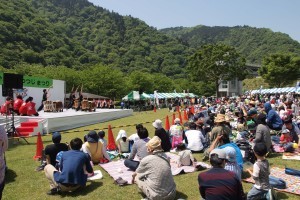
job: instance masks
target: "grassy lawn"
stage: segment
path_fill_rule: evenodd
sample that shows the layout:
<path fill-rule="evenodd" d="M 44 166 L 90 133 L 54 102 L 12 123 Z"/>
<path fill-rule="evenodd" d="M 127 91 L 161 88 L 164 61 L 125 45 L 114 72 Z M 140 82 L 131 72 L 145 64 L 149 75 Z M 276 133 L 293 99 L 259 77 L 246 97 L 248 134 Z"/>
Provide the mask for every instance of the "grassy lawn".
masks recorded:
<path fill-rule="evenodd" d="M 136 185 L 131 185 L 123 187 L 120 187 L 113 184 L 113 179 L 103 170 L 98 166 L 94 166 L 94 170 L 101 170 L 104 176 L 102 180 L 87 183 L 87 187 L 83 190 L 73 193 L 53 196 L 49 196 L 45 193 L 49 190 L 49 185 L 43 172 L 36 172 L 35 168 L 39 166 L 40 162 L 32 160 L 36 150 L 36 137 L 27 139 L 30 143 L 28 146 L 22 139 L 19 144 L 11 145 L 6 153 L 7 164 L 9 169 L 6 178 L 6 185 L 3 194 L 3 200 L 9 200 L 20 199 L 24 200 L 29 199 L 71 199 L 75 197 L 78 199 L 120 199 L 140 199 L 143 197 L 139 193 Z M 132 116 L 112 121 L 75 129 L 81 131 L 77 132 L 62 133 L 62 142 L 68 142 L 75 137 L 79 137 L 83 139 L 84 134 L 89 132 L 86 130 L 107 128 L 109 124 L 113 127 L 117 127 L 125 125 L 133 125 L 138 123 L 151 122 L 158 118 L 162 119 L 163 123 L 165 123 L 165 117 L 169 114 L 170 124 L 172 119 L 171 113 L 166 109 L 154 111 L 135 113 Z M 174 178 L 177 185 L 177 198 L 190 199 L 199 199 L 200 195 L 199 195 L 197 178 L 198 172 L 175 176 Z M 268 159 L 272 167 L 276 166 L 284 168 L 286 166 L 297 169 L 299 169 L 300 161 L 294 161 L 282 160 L 280 155 L 274 154 Z M 128 136 L 135 132 L 135 126 L 127 126 L 129 127 L 115 128 L 113 130 L 115 137 L 120 129 L 126 130 Z M 278 192 L 277 194 L 280 199 L 299 199 L 299 196 Z M 150 136 L 154 136 L 154 128 L 152 127 L 152 123 L 147 123 L 143 125 L 148 129 Z M 51 143 L 51 135 L 41 137 L 45 146 Z M 243 183 L 245 193 L 249 191 L 252 185 L 252 184 Z M 195 156 L 199 161 L 202 157 L 202 154 L 195 154 Z M 107 130 L 105 130 L 106 134 L 106 140 L 107 138 Z"/>

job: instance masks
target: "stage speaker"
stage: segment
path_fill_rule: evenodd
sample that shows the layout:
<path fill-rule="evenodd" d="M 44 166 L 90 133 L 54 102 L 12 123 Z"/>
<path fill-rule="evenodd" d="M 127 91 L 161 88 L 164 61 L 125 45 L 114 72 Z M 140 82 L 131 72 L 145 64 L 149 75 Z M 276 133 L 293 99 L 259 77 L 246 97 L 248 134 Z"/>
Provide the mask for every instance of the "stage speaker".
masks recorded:
<path fill-rule="evenodd" d="M 13 89 L 11 88 L 6 88 L 3 84 L 2 87 L 2 96 L 5 97 L 9 97 L 7 96 L 12 97 L 13 97 Z"/>
<path fill-rule="evenodd" d="M 23 75 L 15 74 L 4 73 L 3 80 L 3 84 L 4 88 L 8 88 L 21 89 L 23 88 Z"/>

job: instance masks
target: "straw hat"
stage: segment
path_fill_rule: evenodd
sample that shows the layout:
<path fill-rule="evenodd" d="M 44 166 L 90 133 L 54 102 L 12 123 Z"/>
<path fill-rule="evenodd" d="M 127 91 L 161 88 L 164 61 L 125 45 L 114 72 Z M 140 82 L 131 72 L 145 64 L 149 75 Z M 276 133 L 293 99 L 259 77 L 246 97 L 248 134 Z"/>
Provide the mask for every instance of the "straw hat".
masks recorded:
<path fill-rule="evenodd" d="M 217 118 L 216 116 L 215 121 L 217 123 L 223 122 L 227 121 L 225 119 L 225 115 L 223 114 L 217 114 Z"/>
<path fill-rule="evenodd" d="M 150 139 L 146 145 L 148 148 L 152 150 L 161 149 L 161 139 L 157 136 L 155 136 L 151 139 Z"/>

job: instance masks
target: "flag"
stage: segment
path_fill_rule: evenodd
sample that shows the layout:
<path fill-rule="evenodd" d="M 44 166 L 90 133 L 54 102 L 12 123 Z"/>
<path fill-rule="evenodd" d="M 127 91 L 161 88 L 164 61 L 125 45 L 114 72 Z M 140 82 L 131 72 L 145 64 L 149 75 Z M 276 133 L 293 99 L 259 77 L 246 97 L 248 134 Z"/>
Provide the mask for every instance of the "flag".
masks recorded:
<path fill-rule="evenodd" d="M 159 104 L 158 95 L 156 89 L 154 92 L 154 97 L 156 101 L 156 105 L 158 106 Z"/>
<path fill-rule="evenodd" d="M 259 93 L 261 93 L 263 88 L 262 84 L 260 87 Z"/>

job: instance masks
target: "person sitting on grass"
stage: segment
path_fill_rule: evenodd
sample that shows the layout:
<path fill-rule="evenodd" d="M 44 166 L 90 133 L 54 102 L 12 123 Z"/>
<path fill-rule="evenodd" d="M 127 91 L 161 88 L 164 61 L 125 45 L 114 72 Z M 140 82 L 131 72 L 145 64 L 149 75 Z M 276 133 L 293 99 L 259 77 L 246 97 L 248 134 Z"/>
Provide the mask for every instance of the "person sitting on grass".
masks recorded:
<path fill-rule="evenodd" d="M 138 136 L 140 139 L 134 142 L 133 147 L 132 145 L 132 150 L 128 158 L 124 161 L 124 165 L 130 169 L 134 171 L 136 170 L 139 165 L 140 161 L 141 160 L 145 157 L 149 155 L 146 144 L 150 139 L 148 136 L 148 130 L 145 128 L 143 128 L 138 131 Z M 137 154 L 139 161 L 137 161 L 133 160 Z"/>
<path fill-rule="evenodd" d="M 243 199 L 244 194 L 243 189 L 241 182 L 234 172 L 229 171 L 224 168 L 226 160 L 226 153 L 224 149 L 215 149 L 210 152 L 209 157 L 210 164 L 212 165 L 212 168 L 207 171 L 203 172 L 198 175 L 198 181 L 200 193 L 201 197 L 207 200 L 213 200 L 211 199 L 222 200 L 239 200 Z"/>
<path fill-rule="evenodd" d="M 125 130 L 120 130 L 116 139 L 116 141 L 118 148 L 119 154 L 125 153 L 129 153 L 129 140 L 127 139 L 127 135 Z"/>
<path fill-rule="evenodd" d="M 178 152 L 179 150 L 178 156 L 179 154 L 178 162 L 177 160 L 178 167 L 185 166 L 191 166 L 191 165 L 195 166 L 195 160 L 192 154 L 191 150 L 186 149 L 186 147 L 184 143 L 179 143 L 181 144 L 178 144 L 176 149 L 177 149 Z"/>
<path fill-rule="evenodd" d="M 247 200 L 261 199 L 265 199 L 269 189 L 270 189 L 269 179 L 270 171 L 269 167 L 269 163 L 265 156 L 266 156 L 267 152 L 267 146 L 263 143 L 256 143 L 254 147 L 254 153 L 257 159 L 258 160 L 254 163 L 253 170 L 248 169 L 248 171 L 254 179 L 255 183 L 252 188 L 248 193 L 247 196 Z"/>
<path fill-rule="evenodd" d="M 283 123 L 282 119 L 280 117 L 275 110 L 273 110 L 271 105 L 270 103 L 266 103 L 264 104 L 265 112 L 267 113 L 266 117 L 267 117 L 266 121 L 268 126 L 269 126 L 270 129 L 278 131 L 282 129 Z"/>
<path fill-rule="evenodd" d="M 103 144 L 105 150 L 106 148 L 107 150 L 107 140 L 105 138 L 105 132 L 102 130 L 98 132 L 99 141 Z"/>
<path fill-rule="evenodd" d="M 95 164 L 100 163 L 98 162 L 102 161 L 105 157 L 109 162 L 110 158 L 104 147 L 104 145 L 99 140 L 99 138 L 96 132 L 97 131 L 90 131 L 87 135 L 87 142 L 85 142 L 82 146 L 82 151 L 85 153 L 89 154 L 90 157 L 92 162 Z"/>
<path fill-rule="evenodd" d="M 167 156 L 163 151 L 160 138 L 158 136 L 154 136 L 147 144 L 147 149 L 150 155 L 149 155 L 142 159 L 136 171 L 132 176 L 132 183 L 136 182 L 138 187 L 144 194 L 148 198 L 152 200 L 160 200 L 162 199 L 167 200 L 171 200 L 175 199 L 176 193 L 176 185 L 174 181 L 169 160 Z"/>
<path fill-rule="evenodd" d="M 67 151 L 62 154 L 60 166 L 60 172 L 54 166 L 50 164 L 46 165 L 44 170 L 47 178 L 50 184 L 51 190 L 46 194 L 51 195 L 59 194 L 62 190 L 62 192 L 73 192 L 81 187 L 85 187 L 87 180 L 87 174 L 84 172 L 86 171 L 89 173 L 93 173 L 93 169 L 90 163 L 88 156 L 80 150 L 82 146 L 83 142 L 80 138 L 76 138 L 71 140 L 70 144 L 71 150 Z"/>
<path fill-rule="evenodd" d="M 41 161 L 41 165 L 35 169 L 38 171 L 44 170 L 44 168 L 47 164 L 51 164 L 52 165 L 58 169 L 57 164 L 56 157 L 59 152 L 69 151 L 68 150 L 69 148 L 67 144 L 65 143 L 60 143 L 61 139 L 61 135 L 59 132 L 56 132 L 52 133 L 52 140 L 53 144 L 47 145 L 43 151 L 43 155 Z"/>

